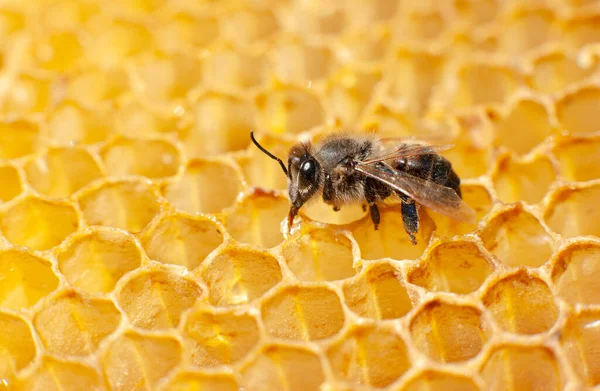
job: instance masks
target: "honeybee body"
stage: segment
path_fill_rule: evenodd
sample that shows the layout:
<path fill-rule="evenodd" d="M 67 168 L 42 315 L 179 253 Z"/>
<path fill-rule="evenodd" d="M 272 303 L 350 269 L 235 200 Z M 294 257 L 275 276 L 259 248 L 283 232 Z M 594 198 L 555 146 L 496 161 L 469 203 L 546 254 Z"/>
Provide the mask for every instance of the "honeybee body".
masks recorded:
<path fill-rule="evenodd" d="M 354 202 L 366 203 L 370 211 L 370 215 L 376 230 L 381 222 L 377 203 L 393 195 L 400 196 L 403 224 L 412 243 L 416 244 L 416 234 L 419 228 L 419 214 L 418 205 L 422 204 L 458 219 L 470 220 L 474 219 L 474 212 L 461 201 L 460 179 L 453 169 L 451 163 L 436 152 L 445 148 L 413 144 L 398 143 L 391 149 L 385 149 L 377 138 L 337 134 L 328 137 L 315 146 L 309 143 L 301 143 L 293 146 L 289 154 L 287 168 L 282 161 L 265 150 L 253 139 L 256 145 L 271 157 L 279 161 L 289 180 L 288 192 L 292 203 L 288 219 L 290 225 L 299 209 L 309 200 L 320 195 L 325 203 L 332 205 L 337 212 L 343 205 Z"/>

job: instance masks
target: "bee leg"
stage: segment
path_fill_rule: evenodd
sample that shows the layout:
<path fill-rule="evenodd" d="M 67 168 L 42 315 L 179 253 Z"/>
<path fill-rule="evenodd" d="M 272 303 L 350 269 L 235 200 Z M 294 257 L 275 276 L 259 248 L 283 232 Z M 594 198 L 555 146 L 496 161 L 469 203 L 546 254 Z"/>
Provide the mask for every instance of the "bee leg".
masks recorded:
<path fill-rule="evenodd" d="M 378 197 L 375 186 L 367 180 L 365 188 L 365 197 L 369 207 L 371 219 L 374 225 L 374 229 L 377 230 L 380 223 L 380 215 L 379 210 L 375 202 Z"/>
<path fill-rule="evenodd" d="M 362 204 L 362 208 L 363 212 L 366 212 L 367 210 L 367 206 L 366 204 Z"/>
<path fill-rule="evenodd" d="M 370 214 L 372 221 L 374 225 L 374 229 L 377 230 L 380 223 L 380 215 L 379 210 L 376 204 L 374 202 L 373 204 L 369 204 Z"/>
<path fill-rule="evenodd" d="M 405 229 L 413 245 L 417 245 L 417 241 L 415 235 L 418 231 L 419 227 L 419 218 L 417 208 L 415 201 L 404 195 L 400 195 L 402 201 L 401 205 L 402 217 Z"/>

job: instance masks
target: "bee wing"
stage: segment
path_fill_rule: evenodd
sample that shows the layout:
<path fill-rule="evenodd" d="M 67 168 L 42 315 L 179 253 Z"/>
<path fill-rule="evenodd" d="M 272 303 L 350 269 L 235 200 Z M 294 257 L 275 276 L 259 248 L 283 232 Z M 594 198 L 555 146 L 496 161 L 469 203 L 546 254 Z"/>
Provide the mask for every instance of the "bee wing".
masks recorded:
<path fill-rule="evenodd" d="M 362 161 L 361 164 L 370 164 L 387 160 L 404 157 L 409 157 L 426 154 L 435 154 L 452 148 L 454 145 L 451 144 L 441 145 L 406 144 L 401 144 L 391 148 L 385 149 L 379 154 L 366 161 Z"/>
<path fill-rule="evenodd" d="M 433 210 L 457 220 L 472 223 L 476 223 L 476 218 L 474 210 L 465 203 L 453 189 L 406 173 L 401 171 L 388 172 L 380 169 L 373 165 L 358 163 L 355 169 L 365 175 L 388 185 L 416 201 L 416 202 Z"/>

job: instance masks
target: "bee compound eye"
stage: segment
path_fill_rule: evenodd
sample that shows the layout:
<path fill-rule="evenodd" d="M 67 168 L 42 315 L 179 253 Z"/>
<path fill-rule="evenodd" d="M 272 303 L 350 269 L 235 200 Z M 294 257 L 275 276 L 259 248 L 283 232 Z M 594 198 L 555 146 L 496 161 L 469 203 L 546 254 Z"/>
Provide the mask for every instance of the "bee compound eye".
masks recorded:
<path fill-rule="evenodd" d="M 315 162 L 311 160 L 308 160 L 303 163 L 302 164 L 300 169 L 301 169 L 302 176 L 306 178 L 312 178 L 314 175 L 316 171 L 316 166 Z"/>

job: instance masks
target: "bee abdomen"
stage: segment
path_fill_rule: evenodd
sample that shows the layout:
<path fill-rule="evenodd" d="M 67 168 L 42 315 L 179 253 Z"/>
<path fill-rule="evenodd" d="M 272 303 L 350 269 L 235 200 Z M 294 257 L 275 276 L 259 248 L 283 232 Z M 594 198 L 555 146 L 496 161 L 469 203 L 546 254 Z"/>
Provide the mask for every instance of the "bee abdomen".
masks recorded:
<path fill-rule="evenodd" d="M 453 169 L 451 164 L 448 160 L 441 156 L 436 154 L 425 154 L 423 155 L 398 159 L 393 162 L 394 169 L 405 172 L 411 175 L 424 179 L 429 180 L 441 185 L 449 187 L 455 190 L 459 196 L 461 196 L 460 185 L 460 179 Z"/>

